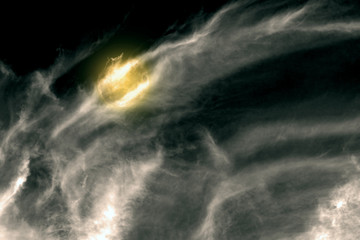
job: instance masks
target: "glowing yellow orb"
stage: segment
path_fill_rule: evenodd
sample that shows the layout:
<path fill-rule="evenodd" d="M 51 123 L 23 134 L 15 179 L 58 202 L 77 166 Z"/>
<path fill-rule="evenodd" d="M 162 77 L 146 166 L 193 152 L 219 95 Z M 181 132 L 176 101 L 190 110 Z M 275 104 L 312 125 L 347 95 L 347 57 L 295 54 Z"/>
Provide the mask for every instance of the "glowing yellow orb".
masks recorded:
<path fill-rule="evenodd" d="M 148 88 L 150 84 L 150 80 L 145 66 L 140 61 L 135 59 L 129 61 L 124 64 L 116 64 L 110 67 L 104 77 L 98 82 L 97 87 L 98 92 L 101 99 L 109 106 L 115 108 L 123 108 L 128 107 L 132 105 L 143 95 L 144 91 Z"/>

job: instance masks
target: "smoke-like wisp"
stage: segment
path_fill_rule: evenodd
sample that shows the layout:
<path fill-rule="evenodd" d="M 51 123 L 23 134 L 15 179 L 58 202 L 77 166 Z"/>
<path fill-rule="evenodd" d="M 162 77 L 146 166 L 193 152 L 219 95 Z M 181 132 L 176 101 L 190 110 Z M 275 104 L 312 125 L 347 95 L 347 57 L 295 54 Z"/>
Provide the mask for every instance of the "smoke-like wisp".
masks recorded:
<path fill-rule="evenodd" d="M 287 57 L 292 60 L 317 50 L 347 42 L 351 50 L 359 52 L 352 41 L 358 41 L 360 34 L 360 20 L 348 5 L 330 1 L 309 1 L 304 3 L 256 1 L 240 1 L 226 5 L 203 24 L 195 25 L 192 32 L 186 35 L 163 39 L 139 58 L 150 65 L 150 88 L 135 107 L 128 109 L 117 110 L 106 108 L 94 91 L 78 90 L 72 99 L 59 98 L 51 90 L 52 83 L 96 50 L 96 44 L 71 55 L 63 55 L 47 70 L 36 71 L 28 76 L 19 76 L 0 61 L 0 104 L 2 109 L 0 123 L 0 239 L 58 240 L 167 239 L 335 239 L 356 239 L 360 237 L 358 229 L 359 196 L 359 169 L 357 143 L 359 133 L 358 114 L 351 110 L 359 106 L 357 98 L 347 98 L 321 90 L 290 100 L 285 105 L 271 99 L 285 99 L 262 90 L 268 86 L 275 88 L 271 92 L 281 91 L 273 85 L 285 70 L 273 66 L 272 62 L 280 63 L 287 69 Z M 336 101 L 347 103 L 347 108 L 340 107 L 341 115 L 334 119 L 310 117 L 302 109 L 314 109 Z M 360 59 L 348 50 L 345 55 L 354 63 Z M 307 63 L 297 63 L 301 72 L 318 70 L 305 68 Z M 329 66 L 320 62 L 318 68 L 328 71 Z M 313 81 L 309 74 L 302 76 L 304 81 Z M 271 94 L 261 104 L 262 94 Z M 297 110 L 304 113 L 302 119 L 295 114 Z M 308 85 L 294 86 L 288 87 L 303 89 Z M 316 73 L 322 78 L 330 75 Z"/>

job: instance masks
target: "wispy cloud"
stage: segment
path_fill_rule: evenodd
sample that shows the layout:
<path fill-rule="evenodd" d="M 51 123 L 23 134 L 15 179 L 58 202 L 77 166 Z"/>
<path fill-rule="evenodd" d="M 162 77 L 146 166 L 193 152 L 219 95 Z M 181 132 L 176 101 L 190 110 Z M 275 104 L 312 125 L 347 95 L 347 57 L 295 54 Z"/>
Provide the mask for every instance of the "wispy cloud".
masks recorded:
<path fill-rule="evenodd" d="M 188 34 L 169 39 L 165 38 L 138 58 L 149 65 L 151 87 L 135 108 L 116 111 L 104 107 L 94 91 L 79 90 L 71 100 L 58 98 L 50 89 L 57 79 L 95 51 L 102 41 L 80 48 L 77 52 L 61 55 L 48 70 L 36 70 L 28 76 L 18 76 L 0 61 L 0 95 L 6 99 L 2 114 L 8 117 L 0 126 L 0 239 L 81 239 L 85 240 L 138 239 L 146 235 L 147 239 L 224 239 L 234 234 L 261 239 L 284 239 L 290 235 L 303 240 L 305 235 L 311 238 L 340 238 L 340 234 L 360 235 L 347 219 L 358 220 L 352 211 L 357 212 L 356 198 L 358 165 L 356 151 L 350 159 L 344 150 L 328 157 L 324 152 L 316 156 L 291 156 L 284 154 L 274 161 L 240 165 L 239 161 L 250 157 L 284 143 L 342 136 L 357 136 L 359 132 L 358 116 L 346 117 L 336 120 L 292 120 L 277 118 L 264 122 L 256 121 L 242 125 L 241 120 L 229 123 L 233 128 L 225 138 L 218 139 L 212 128 L 221 128 L 210 124 L 206 127 L 197 122 L 202 109 L 196 104 L 199 94 L 216 82 L 225 81 L 236 73 L 265 60 L 295 52 L 319 47 L 360 36 L 360 21 L 354 17 L 350 20 L 334 16 L 333 9 L 344 9 L 341 14 L 346 15 L 349 9 L 340 5 L 324 11 L 327 1 L 288 5 L 284 0 L 275 4 L 240 1 L 224 6 L 202 25 L 198 25 Z M 281 232 L 272 222 L 284 224 L 285 230 Z M 310 218 L 315 219 L 312 227 L 304 223 Z M 248 225 L 238 227 L 245 218 Z M 251 81 L 245 77 L 236 81 Z M 17 86 L 8 89 L 8 84 Z"/>

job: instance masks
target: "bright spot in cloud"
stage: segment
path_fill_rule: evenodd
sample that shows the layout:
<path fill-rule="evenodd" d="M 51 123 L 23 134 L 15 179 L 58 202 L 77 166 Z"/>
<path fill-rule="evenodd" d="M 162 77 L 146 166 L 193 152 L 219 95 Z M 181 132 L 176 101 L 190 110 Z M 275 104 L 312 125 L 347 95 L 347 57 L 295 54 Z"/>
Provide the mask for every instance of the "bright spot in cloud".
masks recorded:
<path fill-rule="evenodd" d="M 322 234 L 315 239 L 317 240 L 328 240 L 328 234 L 324 233 Z"/>
<path fill-rule="evenodd" d="M 8 207 L 10 203 L 14 200 L 15 195 L 19 192 L 20 189 L 26 181 L 26 177 L 22 176 L 19 176 L 16 181 L 14 181 L 12 185 L 7 191 L 0 195 L 0 217 L 2 214 L 4 209 Z"/>
<path fill-rule="evenodd" d="M 133 60 L 118 68 L 113 69 L 113 71 L 104 79 L 104 83 L 113 83 L 124 77 L 131 69 L 134 66 L 138 63 L 138 60 Z"/>
<path fill-rule="evenodd" d="M 336 206 L 338 209 L 344 206 L 345 202 L 343 201 L 339 201 Z"/>
<path fill-rule="evenodd" d="M 123 108 L 131 106 L 135 100 L 139 99 L 150 85 L 150 82 L 146 67 L 139 60 L 135 59 L 129 61 L 125 64 L 117 63 L 110 67 L 105 76 L 98 82 L 97 86 L 97 90 L 100 97 L 102 101 L 106 103 L 108 107 L 115 108 Z"/>
<path fill-rule="evenodd" d="M 89 238 L 89 240 L 109 240 L 109 236 L 112 232 L 111 229 L 107 228 L 103 229 L 100 231 L 102 232 L 94 236 Z"/>
<path fill-rule="evenodd" d="M 19 177 L 16 182 L 15 189 L 16 192 L 23 184 L 24 182 L 25 184 L 26 178 L 24 177 Z"/>
<path fill-rule="evenodd" d="M 110 220 L 114 218 L 116 215 L 115 211 L 113 207 L 109 205 L 105 211 L 104 212 L 105 217 Z"/>

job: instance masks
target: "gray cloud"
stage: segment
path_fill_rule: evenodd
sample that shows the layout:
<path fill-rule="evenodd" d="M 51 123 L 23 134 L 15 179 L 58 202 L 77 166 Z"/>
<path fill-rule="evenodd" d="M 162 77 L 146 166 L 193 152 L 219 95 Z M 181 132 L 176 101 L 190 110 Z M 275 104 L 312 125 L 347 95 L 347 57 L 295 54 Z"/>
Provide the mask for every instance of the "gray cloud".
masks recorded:
<path fill-rule="evenodd" d="M 228 125 L 232 127 L 223 139 L 215 133 L 223 126 L 202 126 L 204 120 L 197 122 L 206 110 L 196 103 L 200 95 L 214 84 L 228 80 L 239 72 L 277 57 L 296 52 L 314 49 L 358 37 L 360 33 L 359 20 L 342 18 L 351 10 L 338 4 L 324 11 L 327 1 L 319 2 L 310 1 L 304 4 L 284 8 L 285 1 L 272 5 L 242 1 L 225 6 L 201 26 L 195 25 L 193 31 L 185 36 L 166 38 L 139 57 L 150 65 L 151 83 L 150 89 L 137 106 L 142 111 L 153 111 L 148 115 L 137 112 L 137 108 L 113 111 L 99 101 L 96 91 L 78 90 L 71 100 L 58 98 L 51 90 L 52 84 L 75 65 L 89 56 L 100 43 L 80 48 L 78 52 L 61 55 L 48 70 L 38 70 L 27 76 L 19 77 L 0 61 L 1 81 L 0 86 L 1 104 L 5 110 L 1 113 L 5 120 L 0 125 L 0 239 L 97 239 L 233 239 L 241 236 L 246 239 L 326 239 L 357 238 L 358 188 L 358 152 L 337 151 L 332 157 L 321 151 L 319 155 L 302 156 L 284 154 L 272 161 L 260 161 L 257 157 L 263 150 L 266 160 L 271 151 L 288 147 L 295 141 L 301 149 L 309 141 L 319 142 L 322 138 L 341 137 L 357 138 L 358 133 L 358 116 L 346 116 L 337 120 L 301 120 L 273 118 L 266 122 L 259 121 L 243 124 L 249 114 L 245 113 Z M 257 161 L 241 165 L 239 161 L 249 159 L 252 155 Z M 8 86 L 15 83 L 22 85 L 6 92 Z M 244 77 L 235 80 L 239 82 L 248 82 L 253 79 Z M 273 109 L 262 111 L 266 118 Z M 341 16 L 333 12 L 339 9 L 343 9 Z M 346 145 L 348 139 L 340 140 L 341 144 Z M 240 96 L 245 90 L 239 89 Z"/>

